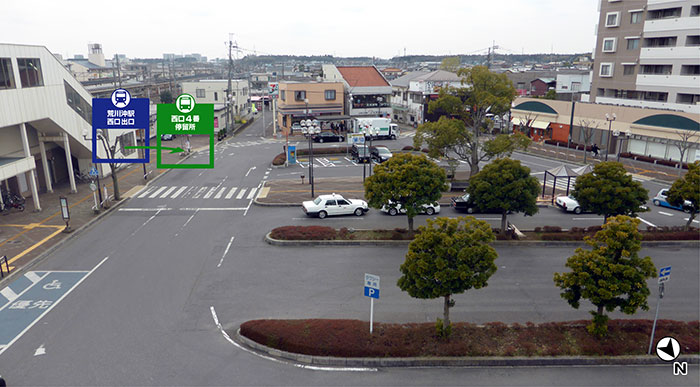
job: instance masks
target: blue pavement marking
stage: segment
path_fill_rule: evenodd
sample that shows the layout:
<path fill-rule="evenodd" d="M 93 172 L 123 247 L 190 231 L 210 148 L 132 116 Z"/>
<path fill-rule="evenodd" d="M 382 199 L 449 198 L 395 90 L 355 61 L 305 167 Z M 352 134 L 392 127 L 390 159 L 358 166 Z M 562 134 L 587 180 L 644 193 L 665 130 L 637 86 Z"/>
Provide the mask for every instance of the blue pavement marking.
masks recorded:
<path fill-rule="evenodd" d="M 14 282 L 2 289 L 0 289 L 0 306 L 15 299 L 17 295 L 21 293 L 34 283 L 39 281 L 47 272 L 37 272 L 29 271 L 22 276 L 17 278 Z"/>
<path fill-rule="evenodd" d="M 33 272 L 42 274 L 39 281 L 25 287 L 17 293 L 15 298 L 0 308 L 0 354 L 16 340 L 45 314 L 49 311 L 89 273 L 88 271 L 77 271 L 73 272 Z M 7 287 L 18 290 L 35 276 L 30 278 L 20 277 Z"/>

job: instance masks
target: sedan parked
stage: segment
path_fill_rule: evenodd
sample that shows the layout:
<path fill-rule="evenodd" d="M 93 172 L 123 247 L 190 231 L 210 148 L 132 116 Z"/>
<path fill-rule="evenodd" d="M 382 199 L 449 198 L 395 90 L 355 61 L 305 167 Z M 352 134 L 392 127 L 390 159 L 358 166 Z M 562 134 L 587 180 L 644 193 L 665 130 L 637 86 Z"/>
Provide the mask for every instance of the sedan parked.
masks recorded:
<path fill-rule="evenodd" d="M 555 200 L 555 204 L 560 208 L 566 212 L 572 212 L 576 214 L 580 214 L 583 212 L 587 212 L 580 206 L 578 202 L 573 196 L 569 195 L 570 196 L 558 196 Z"/>
<path fill-rule="evenodd" d="M 386 161 L 390 159 L 393 155 L 389 149 L 387 147 L 383 146 L 375 146 L 370 149 L 372 160 L 373 158 L 376 162 L 381 163 Z"/>
<path fill-rule="evenodd" d="M 317 216 L 321 219 L 333 215 L 346 215 L 353 214 L 357 216 L 361 216 L 369 210 L 367 203 L 363 200 L 355 199 L 346 199 L 342 196 L 337 194 L 332 194 L 330 195 L 321 195 L 312 201 L 304 201 L 302 206 L 304 213 L 308 216 Z"/>
<path fill-rule="evenodd" d="M 320 143 L 329 142 L 343 142 L 345 138 L 341 135 L 331 132 L 322 132 L 312 137 L 314 142 L 316 142 Z"/>
<path fill-rule="evenodd" d="M 384 205 L 381 209 L 382 212 L 387 213 L 392 216 L 399 214 L 406 214 L 406 209 L 402 207 L 398 202 L 395 206 L 391 207 L 388 205 Z M 420 213 L 425 214 L 430 216 L 436 214 L 440 212 L 440 204 L 436 202 L 431 204 L 424 204 L 421 209 Z"/>
<path fill-rule="evenodd" d="M 689 208 L 692 207 L 692 203 L 688 201 L 685 201 L 683 206 L 674 206 L 669 203 L 667 199 L 669 189 L 661 189 L 657 194 L 652 200 L 653 204 L 657 206 L 665 207 L 681 211 L 690 212 Z"/>

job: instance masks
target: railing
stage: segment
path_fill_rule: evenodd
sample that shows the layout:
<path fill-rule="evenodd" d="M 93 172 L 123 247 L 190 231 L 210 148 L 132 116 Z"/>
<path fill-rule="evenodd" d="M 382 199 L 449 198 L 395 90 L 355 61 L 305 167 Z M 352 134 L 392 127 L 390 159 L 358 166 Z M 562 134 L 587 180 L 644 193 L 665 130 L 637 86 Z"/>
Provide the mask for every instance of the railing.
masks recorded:
<path fill-rule="evenodd" d="M 2 256 L 1 258 L 0 256 L 0 278 L 4 278 L 6 274 L 9 275 L 10 273 L 10 269 L 7 258 L 6 256 Z M 4 261 L 5 267 L 4 269 L 2 265 Z"/>

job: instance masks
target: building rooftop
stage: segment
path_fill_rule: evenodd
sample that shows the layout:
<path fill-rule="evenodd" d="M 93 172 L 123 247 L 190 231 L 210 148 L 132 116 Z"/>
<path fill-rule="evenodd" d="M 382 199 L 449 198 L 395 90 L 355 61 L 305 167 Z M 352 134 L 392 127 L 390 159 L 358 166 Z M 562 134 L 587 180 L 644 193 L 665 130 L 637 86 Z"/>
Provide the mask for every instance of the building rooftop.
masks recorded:
<path fill-rule="evenodd" d="M 367 87 L 390 86 L 386 80 L 374 66 L 338 66 L 336 67 L 350 87 Z"/>
<path fill-rule="evenodd" d="M 391 82 L 391 86 L 400 87 L 408 87 L 410 82 L 411 81 L 419 77 L 430 73 L 427 71 L 413 71 L 415 72 L 410 72 L 402 76 L 397 78 Z"/>

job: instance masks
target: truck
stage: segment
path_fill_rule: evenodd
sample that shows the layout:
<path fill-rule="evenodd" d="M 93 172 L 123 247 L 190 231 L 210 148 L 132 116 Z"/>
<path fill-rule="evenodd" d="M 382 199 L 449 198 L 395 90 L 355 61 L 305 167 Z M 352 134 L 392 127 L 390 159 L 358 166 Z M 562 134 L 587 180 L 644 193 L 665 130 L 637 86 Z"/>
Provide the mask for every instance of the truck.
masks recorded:
<path fill-rule="evenodd" d="M 353 133 L 363 133 L 368 140 L 370 137 L 370 133 L 373 129 L 375 132 L 371 139 L 390 139 L 394 140 L 398 138 L 399 134 L 399 129 L 397 124 L 393 124 L 389 118 L 373 117 L 368 118 L 355 118 L 353 121 Z"/>

